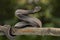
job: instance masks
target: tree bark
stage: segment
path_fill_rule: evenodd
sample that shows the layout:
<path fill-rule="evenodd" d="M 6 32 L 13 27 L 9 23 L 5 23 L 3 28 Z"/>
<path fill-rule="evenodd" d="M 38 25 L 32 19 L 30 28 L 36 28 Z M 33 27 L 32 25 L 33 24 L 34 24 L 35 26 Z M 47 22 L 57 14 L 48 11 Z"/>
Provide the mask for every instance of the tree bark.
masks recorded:
<path fill-rule="evenodd" d="M 44 35 L 48 35 L 55 36 L 60 36 L 60 28 L 38 28 L 30 27 L 32 28 L 29 27 L 27 28 L 18 29 L 16 28 L 12 28 L 12 34 L 15 35 L 42 35 L 40 36 Z M 0 26 L 0 31 L 4 31 L 3 30 L 8 28 L 9 27 Z M 0 36 L 2 34 L 3 35 L 5 34 L 0 33 Z"/>

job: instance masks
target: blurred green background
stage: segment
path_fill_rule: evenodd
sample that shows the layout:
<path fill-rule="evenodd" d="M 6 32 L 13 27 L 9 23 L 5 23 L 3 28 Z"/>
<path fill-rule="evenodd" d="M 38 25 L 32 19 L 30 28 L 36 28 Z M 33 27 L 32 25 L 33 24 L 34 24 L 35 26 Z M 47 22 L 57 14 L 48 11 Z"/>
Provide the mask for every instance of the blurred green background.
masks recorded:
<path fill-rule="evenodd" d="M 41 11 L 32 15 L 30 15 L 36 17 L 42 21 L 43 25 L 43 27 L 56 27 L 60 28 L 60 0 L 40 0 L 37 5 L 40 6 L 41 6 Z M 27 4 L 27 0 L 0 0 L 0 25 L 3 25 L 8 24 L 12 26 L 15 25 L 16 22 L 17 24 L 18 20 L 15 16 L 14 14 L 16 9 L 19 8 L 23 8 L 30 9 L 34 8 L 35 4 L 33 5 L 29 5 Z M 23 36 L 18 36 L 17 35 L 16 40 L 60 40 L 60 37 L 52 36 L 46 36 L 32 35 L 27 35 L 29 36 L 25 35 L 21 35 Z M 4 36 L 0 36 L 0 40 L 9 40 Z"/>

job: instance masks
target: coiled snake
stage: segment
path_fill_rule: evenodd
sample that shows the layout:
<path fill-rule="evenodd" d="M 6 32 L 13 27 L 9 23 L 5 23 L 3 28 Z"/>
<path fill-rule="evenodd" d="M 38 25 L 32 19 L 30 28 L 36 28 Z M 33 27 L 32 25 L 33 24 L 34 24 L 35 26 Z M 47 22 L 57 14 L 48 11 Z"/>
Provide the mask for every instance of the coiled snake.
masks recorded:
<path fill-rule="evenodd" d="M 29 14 L 34 14 L 36 12 L 40 11 L 41 7 L 37 6 L 32 10 L 29 10 L 17 9 L 15 13 L 15 16 L 19 19 L 23 21 L 17 23 L 17 25 L 16 23 L 14 27 L 19 28 L 23 28 L 28 26 L 32 27 L 30 26 L 35 27 L 42 27 L 42 24 L 40 20 L 34 17 L 29 16 Z"/>
<path fill-rule="evenodd" d="M 15 40 L 15 36 L 17 36 L 12 34 L 12 29 L 15 28 L 23 28 L 31 26 L 29 27 L 33 26 L 31 27 L 42 27 L 42 24 L 40 20 L 36 18 L 29 16 L 29 14 L 32 14 L 39 11 L 41 8 L 40 7 L 36 7 L 32 10 L 24 10 L 20 9 L 16 10 L 15 15 L 15 16 L 19 19 L 23 21 L 16 23 L 14 27 L 10 27 L 8 24 L 8 26 L 4 25 L 8 28 L 5 28 L 3 31 L 5 35 L 6 35 L 8 39 L 13 40 Z"/>
<path fill-rule="evenodd" d="M 40 11 L 41 7 L 37 6 L 32 10 L 30 10 L 18 9 L 15 11 L 15 15 L 19 20 L 20 18 L 21 22 L 16 23 L 14 27 L 16 28 L 20 28 L 31 27 L 38 27 L 38 28 L 42 27 L 42 24 L 40 20 L 34 17 L 29 16 L 29 14 L 34 14 L 36 12 Z M 7 27 L 9 28 L 3 31 L 7 37 L 11 40 L 15 40 L 15 35 L 14 35 L 11 33 L 12 29 L 11 27 Z M 30 0 L 29 1 L 30 4 L 34 2 L 33 1 L 36 3 L 38 3 L 39 0 Z"/>

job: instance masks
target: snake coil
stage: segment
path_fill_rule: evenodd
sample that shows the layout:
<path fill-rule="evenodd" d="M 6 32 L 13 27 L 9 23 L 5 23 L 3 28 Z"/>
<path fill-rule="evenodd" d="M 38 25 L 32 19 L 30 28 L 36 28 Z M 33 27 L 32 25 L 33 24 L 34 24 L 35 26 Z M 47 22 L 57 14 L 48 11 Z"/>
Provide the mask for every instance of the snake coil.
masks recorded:
<path fill-rule="evenodd" d="M 34 14 L 36 12 L 40 11 L 41 7 L 37 6 L 32 10 L 29 10 L 17 9 L 15 13 L 15 15 L 17 18 L 21 20 L 21 22 L 16 23 L 14 27 L 19 28 L 23 28 L 28 26 L 32 27 L 30 26 L 35 27 L 42 27 L 42 24 L 40 20 L 34 17 L 29 16 L 29 14 Z"/>

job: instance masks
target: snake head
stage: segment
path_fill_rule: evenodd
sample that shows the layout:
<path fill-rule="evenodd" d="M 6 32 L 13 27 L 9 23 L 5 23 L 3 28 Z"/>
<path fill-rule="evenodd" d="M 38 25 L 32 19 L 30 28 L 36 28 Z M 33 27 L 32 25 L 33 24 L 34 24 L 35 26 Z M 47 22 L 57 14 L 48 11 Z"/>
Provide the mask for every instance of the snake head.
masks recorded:
<path fill-rule="evenodd" d="M 41 7 L 39 6 L 37 6 L 35 7 L 33 12 L 37 12 L 41 10 Z"/>

